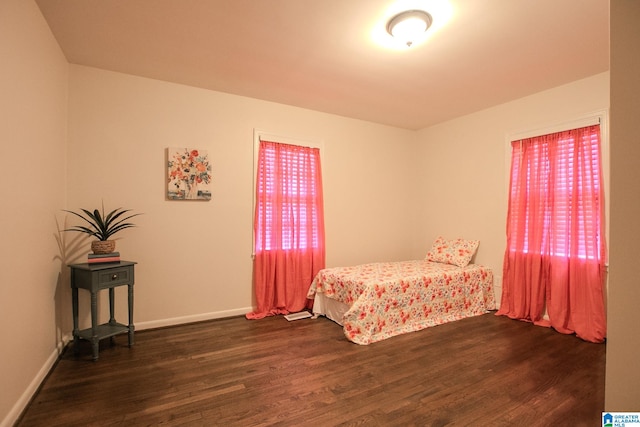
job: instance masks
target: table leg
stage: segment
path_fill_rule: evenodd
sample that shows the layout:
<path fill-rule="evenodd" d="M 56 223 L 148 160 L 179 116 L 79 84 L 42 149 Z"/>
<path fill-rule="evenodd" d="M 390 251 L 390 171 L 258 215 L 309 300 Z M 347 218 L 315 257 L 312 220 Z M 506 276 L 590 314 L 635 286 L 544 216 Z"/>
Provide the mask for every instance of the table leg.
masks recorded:
<path fill-rule="evenodd" d="M 78 324 L 78 288 L 72 287 L 72 301 L 73 323 L 73 338 L 74 354 L 77 355 L 79 354 L 79 347 Z"/>
<path fill-rule="evenodd" d="M 97 310 L 97 292 L 91 291 L 91 321 L 92 325 L 91 327 L 92 331 L 92 335 L 91 339 L 93 352 L 93 360 L 96 361 L 99 356 L 99 338 L 97 332 L 98 323 Z"/>
<path fill-rule="evenodd" d="M 114 324 L 116 323 L 114 315 L 114 288 L 112 287 L 110 288 L 109 289 L 109 297 L 110 317 L 109 322 L 110 324 Z"/>
<path fill-rule="evenodd" d="M 112 287 L 108 289 L 109 293 L 109 305 L 110 313 L 109 324 L 114 326 L 116 322 L 114 312 L 114 287 Z M 115 345 L 115 337 L 111 336 L 109 340 L 110 341 L 110 345 Z"/>
<path fill-rule="evenodd" d="M 130 348 L 134 343 L 134 334 L 133 311 L 133 303 L 134 305 L 133 296 L 133 285 L 131 282 L 128 286 L 128 308 L 129 322 L 128 326 L 129 330 L 128 335 L 128 343 Z"/>

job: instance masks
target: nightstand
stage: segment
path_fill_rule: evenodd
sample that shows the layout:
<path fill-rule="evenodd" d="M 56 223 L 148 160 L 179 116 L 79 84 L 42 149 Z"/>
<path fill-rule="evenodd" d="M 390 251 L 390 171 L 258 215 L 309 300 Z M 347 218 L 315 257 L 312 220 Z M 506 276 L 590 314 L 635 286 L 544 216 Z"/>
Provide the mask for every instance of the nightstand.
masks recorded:
<path fill-rule="evenodd" d="M 90 264 L 86 263 L 69 265 L 71 272 L 72 304 L 73 310 L 73 325 L 74 351 L 78 351 L 79 340 L 84 339 L 91 342 L 93 350 L 93 361 L 97 360 L 99 356 L 99 340 L 109 338 L 122 333 L 128 333 L 128 344 L 130 348 L 134 343 L 133 302 L 134 268 L 136 262 L 120 261 L 122 262 Z M 116 322 L 114 315 L 114 288 L 123 285 L 128 285 L 128 325 Z M 87 289 L 91 294 L 91 328 L 78 330 L 78 289 Z M 97 294 L 104 289 L 109 289 L 109 297 L 110 317 L 108 323 L 98 324 L 97 305 Z"/>

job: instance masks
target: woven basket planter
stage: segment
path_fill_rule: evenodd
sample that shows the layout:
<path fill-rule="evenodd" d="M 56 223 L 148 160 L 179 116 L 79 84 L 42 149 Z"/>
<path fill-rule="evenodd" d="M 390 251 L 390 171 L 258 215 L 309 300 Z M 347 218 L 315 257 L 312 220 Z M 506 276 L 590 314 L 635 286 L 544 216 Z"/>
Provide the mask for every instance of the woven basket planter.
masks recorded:
<path fill-rule="evenodd" d="M 94 254 L 106 254 L 111 253 L 115 251 L 115 240 L 107 240 L 103 241 L 91 241 L 91 249 Z"/>

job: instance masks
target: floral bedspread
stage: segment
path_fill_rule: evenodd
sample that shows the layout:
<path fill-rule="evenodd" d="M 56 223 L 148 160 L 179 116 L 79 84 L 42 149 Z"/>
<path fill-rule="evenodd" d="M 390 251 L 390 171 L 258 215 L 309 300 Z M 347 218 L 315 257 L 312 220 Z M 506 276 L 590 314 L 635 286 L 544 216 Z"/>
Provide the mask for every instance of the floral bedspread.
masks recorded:
<path fill-rule="evenodd" d="M 421 260 L 367 264 L 355 266 L 323 269 L 317 274 L 308 290 L 308 297 L 313 298 L 316 292 L 346 304 L 350 307 L 343 318 L 344 333 L 349 340 L 364 345 L 394 336 L 469 317 L 483 314 L 495 308 L 492 271 L 485 267 L 472 264 L 462 268 L 452 265 Z"/>

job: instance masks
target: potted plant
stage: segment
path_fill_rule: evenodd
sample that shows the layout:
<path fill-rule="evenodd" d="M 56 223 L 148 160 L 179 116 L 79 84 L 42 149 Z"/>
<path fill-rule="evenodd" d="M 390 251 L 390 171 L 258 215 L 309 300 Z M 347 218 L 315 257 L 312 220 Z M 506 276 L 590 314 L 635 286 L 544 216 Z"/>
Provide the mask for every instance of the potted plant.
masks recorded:
<path fill-rule="evenodd" d="M 81 209 L 83 213 L 80 213 L 68 210 L 63 210 L 80 218 L 88 224 L 88 226 L 82 225 L 78 225 L 63 231 L 75 231 L 88 234 L 97 238 L 97 240 L 91 242 L 91 249 L 94 254 L 107 254 L 115 251 L 115 241 L 109 238 L 116 233 L 127 228 L 135 227 L 135 224 L 126 221 L 140 214 L 126 214 L 132 210 L 119 208 L 113 210 L 105 215 L 104 204 L 101 211 L 94 209 L 92 213 L 89 209 Z"/>

